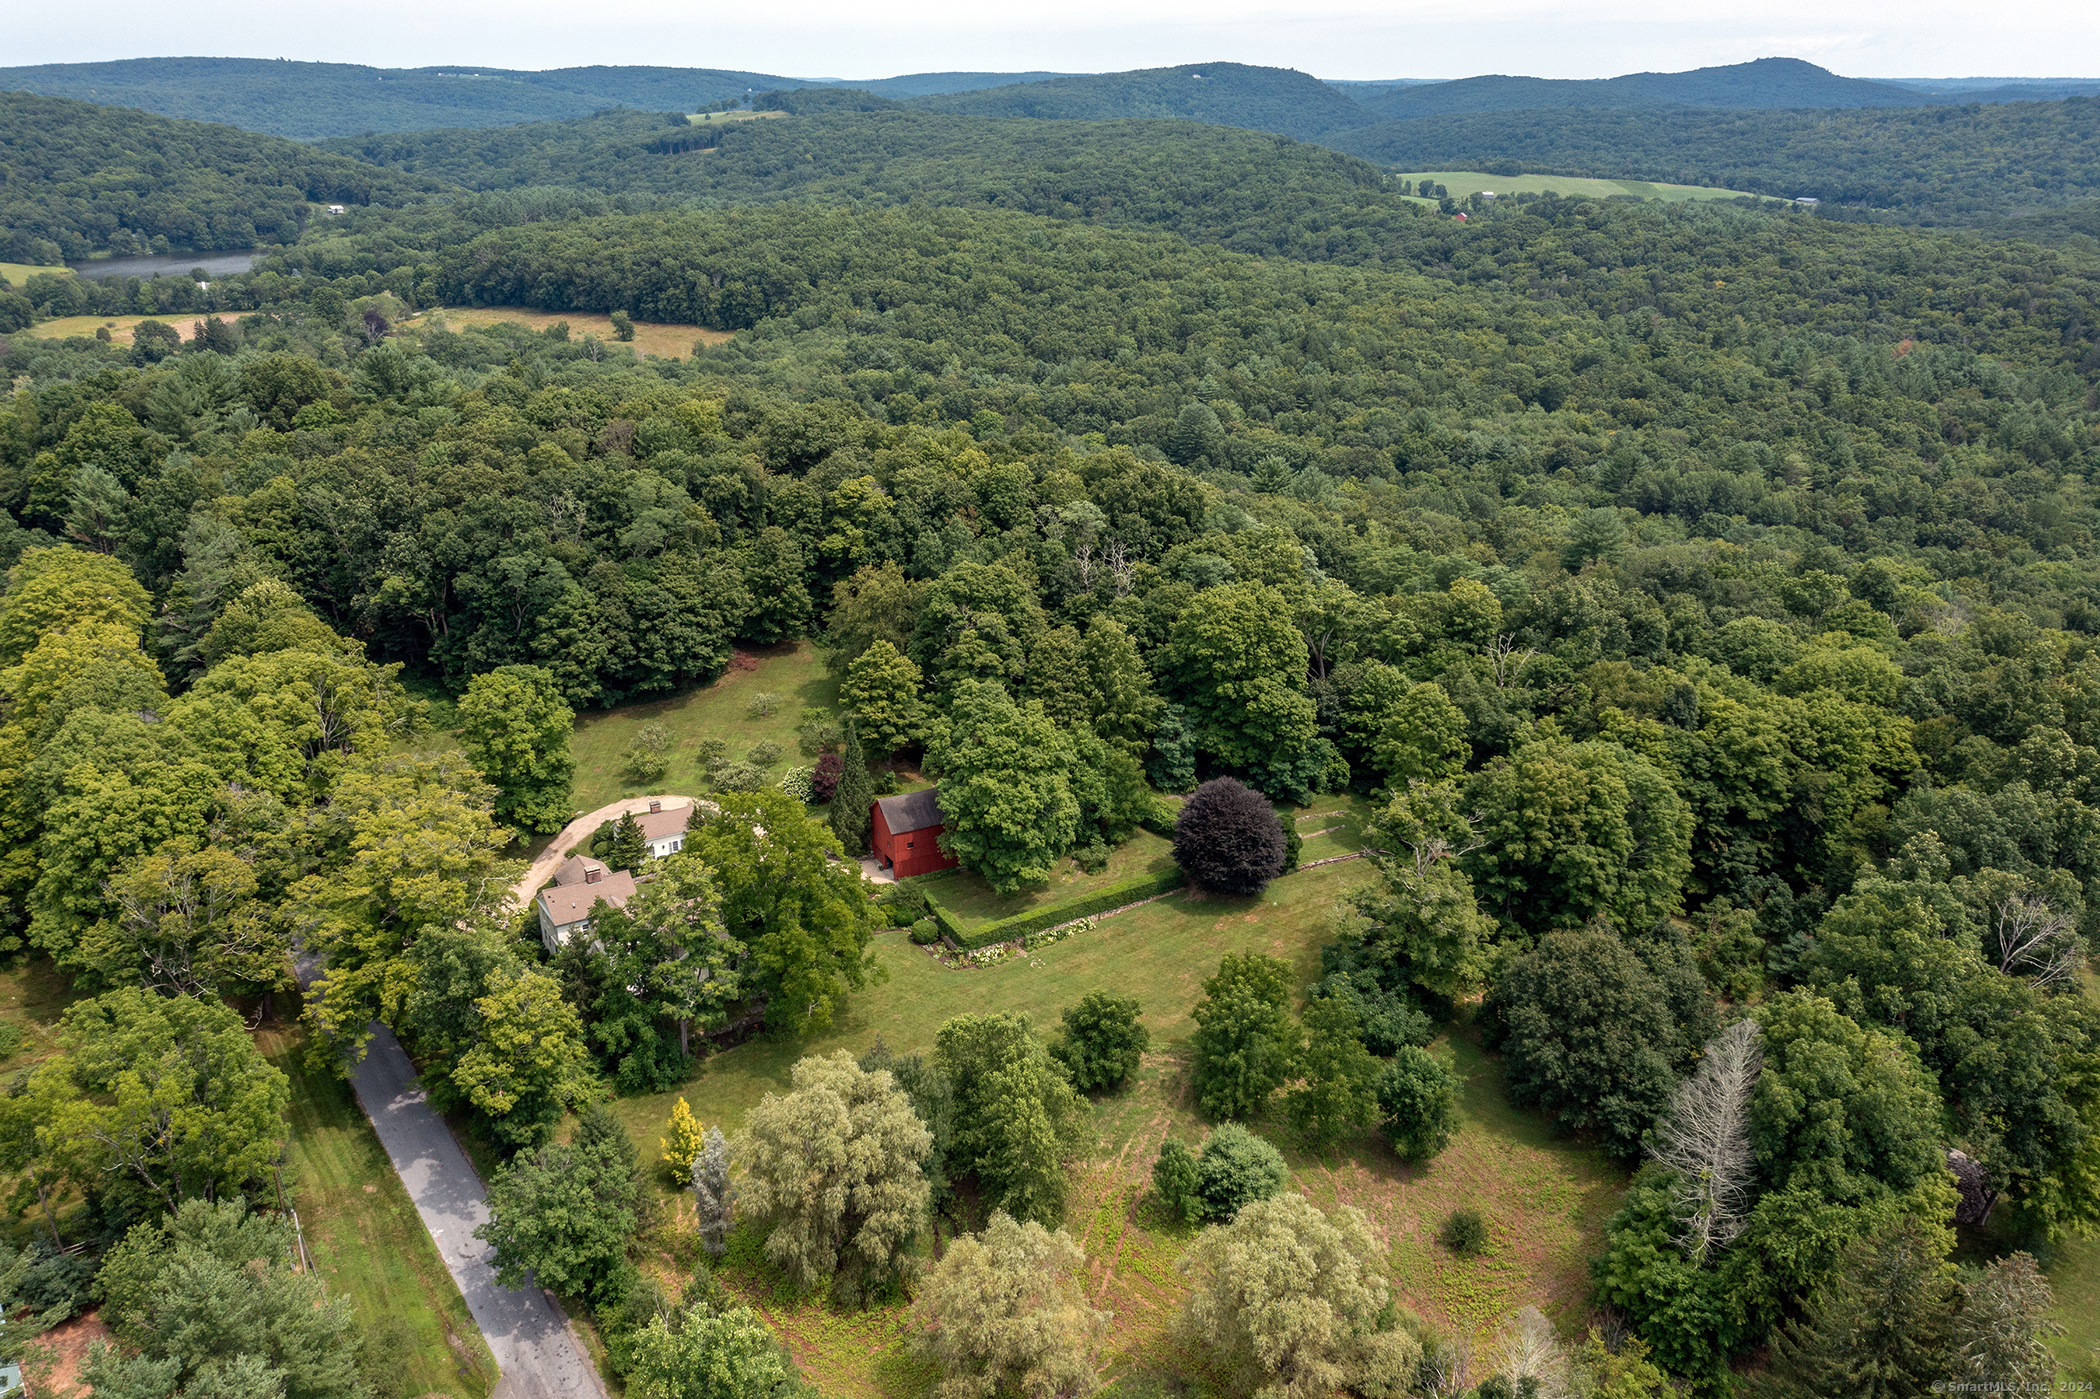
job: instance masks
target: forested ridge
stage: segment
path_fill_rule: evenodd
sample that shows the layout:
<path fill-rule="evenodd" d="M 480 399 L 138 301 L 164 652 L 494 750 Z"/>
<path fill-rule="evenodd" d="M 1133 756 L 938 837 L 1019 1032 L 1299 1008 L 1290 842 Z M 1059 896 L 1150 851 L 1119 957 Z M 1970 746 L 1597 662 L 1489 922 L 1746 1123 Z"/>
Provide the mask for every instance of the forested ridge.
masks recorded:
<path fill-rule="evenodd" d="M 1627 1396 L 1734 1393 L 1754 1360 L 1776 1394 L 1822 1396 L 1846 1366 L 1898 1366 L 1905 1394 L 1966 1370 L 1995 1384 L 2050 1381 L 2048 1250 L 2100 1226 L 2100 1016 L 2089 985 L 2100 894 L 2100 255 L 2080 245 L 1829 219 L 1776 203 L 1678 205 L 1529 196 L 1431 207 L 1353 157 L 1261 133 L 1168 122 L 1047 123 L 880 109 L 728 124 L 703 156 L 680 119 L 627 113 L 502 132 L 357 138 L 317 157 L 450 194 L 353 208 L 218 282 L 33 277 L 18 298 L 37 314 L 156 315 L 130 341 L 7 332 L 0 417 L 0 938 L 83 996 L 0 1119 L 0 1158 L 53 1241 L 87 1241 L 117 1317 L 181 1313 L 198 1251 L 272 1277 L 235 1201 L 267 1205 L 287 1091 L 230 1010 L 288 990 L 294 945 L 318 961 L 301 1017 L 314 1064 L 341 1070 L 382 1023 L 419 1058 L 430 1093 L 494 1154 L 494 1261 L 589 1308 L 619 1374 L 669 1399 L 720 1342 L 754 1397 L 798 1392 L 780 1343 L 732 1292 L 757 1264 L 799 1306 L 883 1306 L 949 1380 L 997 1368 L 950 1318 L 1022 1295 L 1064 1338 L 1011 1370 L 1076 1393 L 1094 1383 L 1109 1323 L 1082 1291 L 1086 1251 L 1062 1229 L 1102 1099 L 1132 1089 L 1148 1045 L 1137 1001 L 1095 990 L 1048 1037 L 997 1007 L 927 1027 L 930 1053 L 810 1053 L 727 1134 L 673 1111 L 664 1152 L 693 1224 L 664 1225 L 628 1131 L 596 1096 L 702 1090 L 710 1036 L 810 1037 L 853 1024 L 881 979 L 878 935 L 937 945 L 934 897 L 970 878 L 996 901 L 1094 873 L 1147 829 L 1215 905 L 1190 926 L 1272 918 L 1299 833 L 1275 807 L 1375 810 L 1306 986 L 1286 961 L 1205 945 L 1170 1091 L 1217 1125 L 1198 1153 L 1171 1134 L 1128 1216 L 1188 1258 L 1183 1330 L 1217 1382 L 1285 1383 L 1249 1336 L 1316 1303 L 1223 1304 L 1251 1260 L 1293 1248 L 1347 1260 L 1304 1347 L 1347 1393 L 1496 1394 L 1448 1330 L 1399 1307 L 1365 1216 L 1312 1199 L 1260 1132 L 1369 1176 L 1450 1148 L 1462 1084 L 1431 1045 L 1491 1052 L 1471 1085 L 1596 1151 L 1586 1346 L 1535 1311 L 1508 1320 L 1535 1378 Z M 798 721 L 812 766 L 780 780 L 713 751 L 709 814 L 661 861 L 625 821 L 576 848 L 644 881 L 551 954 L 536 916 L 506 907 L 518 832 L 558 830 L 577 804 L 574 717 L 694 693 L 759 648 L 817 645 L 841 700 Z M 873 782 L 905 768 L 937 783 L 956 883 L 862 884 Z M 193 1049 L 208 1132 L 165 1161 L 112 1087 L 122 1062 Z M 382 1399 L 378 1363 L 316 1291 L 283 1282 L 270 1305 L 311 1322 L 315 1399 Z M 696 328 L 689 355 L 651 359 L 570 326 L 447 322 L 442 307 L 508 307 Z M 160 1366 L 199 1396 L 221 1373 L 177 1332 L 130 1321 L 100 1365 Z M 827 1208 L 850 1164 L 884 1192 L 848 1251 Z M 1456 1261 L 1494 1245 L 1487 1221 L 1461 1210 L 1410 1245 Z M 1000 992 L 996 946 L 927 969 Z M 643 729 L 620 763 L 653 785 L 668 737 Z M 932 1218 L 956 1226 L 937 1265 L 908 1262 Z M 654 1277 L 661 1253 L 692 1279 L 675 1307 Z"/>
<path fill-rule="evenodd" d="M 1518 170 L 1717 186 L 1779 198 L 1814 197 L 1829 205 L 1898 211 L 1906 221 L 1956 224 L 2092 199 L 2100 187 L 2100 99 L 2075 97 L 2059 101 L 1840 111 L 1598 110 L 1572 121 L 1565 111 L 1541 110 L 1443 115 L 1372 125 L 1322 138 L 1338 148 L 1394 168 Z"/>
<path fill-rule="evenodd" d="M 427 179 L 392 172 L 274 137 L 84 102 L 12 92 L 0 94 L 0 226 L 6 230 L 5 259 L 47 264 L 105 249 L 123 253 L 209 250 L 295 242 L 315 213 L 312 204 L 405 203 L 442 187 Z"/>

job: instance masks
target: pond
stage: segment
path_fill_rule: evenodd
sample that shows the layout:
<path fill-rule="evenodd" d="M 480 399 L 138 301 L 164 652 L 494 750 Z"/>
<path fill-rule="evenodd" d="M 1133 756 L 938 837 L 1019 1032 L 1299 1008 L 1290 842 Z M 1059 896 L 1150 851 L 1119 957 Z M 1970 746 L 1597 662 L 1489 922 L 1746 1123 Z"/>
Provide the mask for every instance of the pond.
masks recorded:
<path fill-rule="evenodd" d="M 202 267 L 211 279 L 249 270 L 265 250 L 248 249 L 158 256 L 138 256 L 74 262 L 68 264 L 80 276 L 92 279 L 123 277 L 187 276 L 196 268 Z"/>

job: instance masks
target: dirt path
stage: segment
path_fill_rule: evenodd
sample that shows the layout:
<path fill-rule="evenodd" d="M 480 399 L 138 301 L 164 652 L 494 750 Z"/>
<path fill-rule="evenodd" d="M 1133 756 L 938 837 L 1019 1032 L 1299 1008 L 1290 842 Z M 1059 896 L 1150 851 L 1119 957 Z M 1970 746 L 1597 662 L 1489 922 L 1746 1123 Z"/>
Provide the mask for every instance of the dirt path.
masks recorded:
<path fill-rule="evenodd" d="M 534 862 L 513 888 L 510 898 L 513 907 L 521 910 L 531 903 L 534 896 L 553 876 L 554 872 L 575 846 L 586 840 L 601 822 L 614 819 L 628 812 L 647 814 L 651 800 L 667 806 L 691 804 L 714 810 L 713 804 L 694 797 L 677 794 L 655 794 L 621 799 L 573 819 Z"/>

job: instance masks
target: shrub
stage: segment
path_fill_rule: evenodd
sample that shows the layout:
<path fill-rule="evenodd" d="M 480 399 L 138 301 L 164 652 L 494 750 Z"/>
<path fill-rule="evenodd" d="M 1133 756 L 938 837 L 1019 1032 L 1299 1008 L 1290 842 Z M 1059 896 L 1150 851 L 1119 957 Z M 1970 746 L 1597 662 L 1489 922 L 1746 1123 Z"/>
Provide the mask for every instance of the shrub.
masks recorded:
<path fill-rule="evenodd" d="M 1459 1125 L 1458 1104 L 1459 1080 L 1420 1047 L 1402 1046 L 1377 1083 L 1376 1094 L 1383 1132 L 1398 1154 L 1410 1161 L 1424 1160 L 1437 1154 L 1447 1146 Z"/>
<path fill-rule="evenodd" d="M 1091 875 L 1098 874 L 1107 869 L 1112 853 L 1108 846 L 1097 839 L 1085 845 L 1076 847 L 1071 851 L 1071 857 L 1084 873 Z"/>
<path fill-rule="evenodd" d="M 1204 1211 L 1197 1156 L 1181 1141 L 1170 1138 L 1162 1143 L 1152 1170 L 1154 1193 L 1159 1203 L 1171 1216 L 1193 1225 L 1202 1221 Z"/>
<path fill-rule="evenodd" d="M 622 755 L 622 770 L 631 780 L 646 784 L 659 781 L 668 773 L 671 742 L 669 732 L 660 725 L 648 724 L 640 728 Z"/>
<path fill-rule="evenodd" d="M 1281 1154 L 1272 1144 L 1239 1125 L 1228 1123 L 1218 1128 L 1205 1143 L 1197 1163 L 1197 1189 L 1207 1219 L 1229 1222 L 1250 1201 L 1272 1198 L 1282 1190 L 1290 1174 Z"/>
<path fill-rule="evenodd" d="M 896 795 L 901 789 L 900 779 L 894 770 L 885 766 L 871 769 L 869 775 L 871 791 L 874 796 Z"/>
<path fill-rule="evenodd" d="M 778 785 L 781 790 L 807 804 L 813 800 L 813 786 L 811 769 L 800 766 L 792 766 L 784 773 Z"/>
<path fill-rule="evenodd" d="M 918 945 L 930 945 L 940 940 L 940 934 L 938 926 L 932 918 L 921 918 L 911 924 L 909 934 L 910 941 Z"/>
<path fill-rule="evenodd" d="M 1235 779 L 1221 778 L 1204 783 L 1184 803 L 1175 825 L 1173 858 L 1192 883 L 1211 892 L 1243 896 L 1257 894 L 1283 870 L 1287 845 L 1282 824 L 1264 796 Z"/>
<path fill-rule="evenodd" d="M 1435 1038 L 1436 1025 L 1407 992 L 1383 989 L 1370 972 L 1331 972 L 1312 988 L 1314 999 L 1329 998 L 1349 1003 L 1358 1015 L 1361 1041 L 1370 1053 L 1387 1058 L 1407 1046 L 1424 1047 Z"/>
<path fill-rule="evenodd" d="M 698 741 L 695 746 L 696 759 L 703 769 L 709 769 L 723 762 L 727 757 L 729 745 L 726 741 L 719 738 L 705 738 Z"/>
<path fill-rule="evenodd" d="M 746 719 L 756 719 L 770 717 L 778 711 L 782 701 L 780 695 L 770 692 L 758 692 L 748 698 L 745 707 Z"/>
<path fill-rule="evenodd" d="M 1098 988 L 1086 994 L 1079 1003 L 1063 1010 L 1063 1035 L 1052 1047 L 1052 1053 L 1065 1067 L 1074 1086 L 1084 1091 L 1119 1087 L 1137 1068 L 1143 1051 L 1149 1046 L 1149 1033 L 1139 1021 L 1141 1006 L 1135 998 L 1119 997 Z"/>
<path fill-rule="evenodd" d="M 716 790 L 724 792 L 740 792 L 755 791 L 766 785 L 764 771 L 750 762 L 727 762 L 714 767 L 710 773 L 711 782 Z"/>
<path fill-rule="evenodd" d="M 805 755 L 816 756 L 835 751 L 843 741 L 844 729 L 842 721 L 822 711 L 805 710 L 802 723 L 798 729 L 798 744 Z"/>
<path fill-rule="evenodd" d="M 779 760 L 785 750 L 778 743 L 768 740 L 754 745 L 749 752 L 748 759 L 751 763 L 762 768 L 769 767 Z"/>
<path fill-rule="evenodd" d="M 838 752 L 826 751 L 819 757 L 811 773 L 809 801 L 820 804 L 832 801 L 843 771 L 843 763 Z"/>
<path fill-rule="evenodd" d="M 1450 1212 L 1440 1227 L 1437 1235 L 1439 1242 L 1456 1255 L 1471 1257 L 1478 1254 L 1486 1248 L 1490 1240 L 1487 1222 L 1479 1211 L 1468 1209 L 1461 1209 Z"/>

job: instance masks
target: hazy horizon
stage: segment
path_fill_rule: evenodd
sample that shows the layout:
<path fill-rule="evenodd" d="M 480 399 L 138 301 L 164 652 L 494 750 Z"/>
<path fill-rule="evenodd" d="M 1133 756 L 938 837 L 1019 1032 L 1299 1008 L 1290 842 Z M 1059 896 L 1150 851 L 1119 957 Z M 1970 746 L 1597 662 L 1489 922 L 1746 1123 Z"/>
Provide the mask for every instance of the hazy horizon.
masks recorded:
<path fill-rule="evenodd" d="M 1802 58 L 1848 76 L 1890 77 L 2100 73 L 2100 9 L 2011 0 L 1980 23 L 1974 7 L 1932 0 L 1899 12 L 1850 0 L 1810 6 L 1800 0 L 1753 14 L 1634 0 L 1580 7 L 1540 0 L 1431 0 L 1396 12 L 1353 0 L 1328 0 L 1287 10 L 1263 0 L 1080 0 L 1055 12 L 1017 11 L 995 16 L 955 0 L 917 0 L 877 12 L 839 0 L 790 0 L 760 16 L 716 11 L 699 18 L 663 0 L 587 12 L 538 0 L 373 0 L 359 7 L 292 10 L 254 0 L 225 0 L 177 10 L 136 0 L 119 0 L 89 28 L 47 9 L 16 18 L 0 66 L 200 55 L 282 58 L 408 68 L 448 65 L 541 69 L 598 64 L 701 67 L 793 76 L 846 73 L 849 79 L 927 72 L 1116 71 L 1222 60 L 1294 68 L 1334 80 L 1444 79 L 1498 73 L 1554 78 L 1602 78 L 1647 71 L 1673 72 L 1781 55 Z M 109 34 L 131 35 L 123 54 L 110 53 Z"/>

